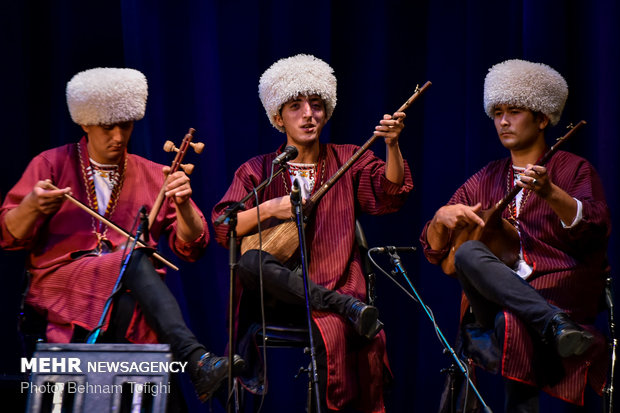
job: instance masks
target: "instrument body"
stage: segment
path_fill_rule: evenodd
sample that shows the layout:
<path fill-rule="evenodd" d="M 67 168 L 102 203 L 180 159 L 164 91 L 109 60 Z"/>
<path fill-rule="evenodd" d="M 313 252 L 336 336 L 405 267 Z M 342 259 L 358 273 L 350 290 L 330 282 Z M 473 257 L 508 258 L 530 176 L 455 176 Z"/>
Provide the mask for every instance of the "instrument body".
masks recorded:
<path fill-rule="evenodd" d="M 441 263 L 441 267 L 444 273 L 451 276 L 455 276 L 454 256 L 459 247 L 468 240 L 478 240 L 482 242 L 503 262 L 512 269 L 519 259 L 520 247 L 520 241 L 517 229 L 507 220 L 502 217 L 502 213 L 523 188 L 515 186 L 498 202 L 490 209 L 481 211 L 477 214 L 484 220 L 485 226 L 471 225 L 454 231 L 451 238 L 448 254 Z M 582 126 L 587 123 L 582 120 L 556 142 L 543 156 L 537 165 L 545 165 L 554 153 L 559 149 L 560 145 L 570 137 Z"/>
<path fill-rule="evenodd" d="M 246 236 L 242 239 L 241 248 L 242 254 L 251 249 L 260 249 L 262 237 L 262 250 L 268 252 L 282 262 L 288 261 L 295 253 L 299 247 L 299 243 L 295 221 L 288 220 L 274 227 L 261 230 L 260 237 L 258 233 Z M 373 135 L 370 139 L 357 150 L 338 170 L 338 171 L 316 190 L 312 196 L 307 200 L 303 207 L 304 216 L 308 218 L 311 214 L 315 206 L 326 193 L 369 148 L 379 137 Z M 427 88 L 431 86 L 431 82 L 427 82 L 420 88 L 416 88 L 414 94 L 395 112 L 401 112 L 407 109 Z"/>
<path fill-rule="evenodd" d="M 520 249 L 520 241 L 517 229 L 512 225 L 506 219 L 501 217 L 502 212 L 496 204 L 493 208 L 486 210 L 480 211 L 479 215 L 485 223 L 484 227 L 472 224 L 466 227 L 460 229 L 453 234 L 453 239 L 447 256 L 441 263 L 441 268 L 447 275 L 454 276 L 456 272 L 454 265 L 454 256 L 459 247 L 465 242 L 471 240 L 477 240 L 483 242 L 491 251 L 496 256 L 507 265 L 512 268 L 518 260 Z"/>

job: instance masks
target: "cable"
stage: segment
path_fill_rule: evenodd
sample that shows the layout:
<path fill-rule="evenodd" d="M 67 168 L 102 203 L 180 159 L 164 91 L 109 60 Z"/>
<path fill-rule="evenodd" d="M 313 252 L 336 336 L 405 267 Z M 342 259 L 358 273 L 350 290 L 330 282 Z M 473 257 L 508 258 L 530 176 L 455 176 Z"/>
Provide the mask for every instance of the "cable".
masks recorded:
<path fill-rule="evenodd" d="M 413 295 L 393 277 L 377 264 L 371 255 L 371 250 L 369 250 L 367 254 L 372 264 L 391 280 L 412 299 L 420 304 L 425 310 L 433 325 L 436 335 L 444 349 L 444 353 L 448 352 L 452 354 L 453 352 L 442 333 L 436 321 L 433 313 L 431 309 L 419 299 Z M 464 405 L 466 409 L 470 383 L 472 385 L 468 363 L 464 363 L 456 354 L 453 354 L 455 362 L 460 366 L 461 373 L 465 375 L 466 385 L 465 392 Z M 484 410 L 490 413 L 490 408 L 486 405 L 475 388 L 473 388 L 483 405 Z M 415 289 L 406 276 L 405 278 L 414 292 Z"/>
<path fill-rule="evenodd" d="M 267 365 L 266 342 L 266 324 L 265 315 L 264 296 L 263 273 L 263 263 L 262 236 L 260 214 L 259 201 L 258 194 L 254 186 L 253 191 L 255 197 L 257 217 L 257 228 L 259 239 L 259 286 L 260 300 L 261 318 L 262 338 L 263 366 L 264 382 L 263 389 L 257 413 L 260 413 L 262 409 L 267 391 L 268 384 L 267 375 Z M 269 183 L 273 174 L 273 163 L 272 165 L 272 174 Z"/>

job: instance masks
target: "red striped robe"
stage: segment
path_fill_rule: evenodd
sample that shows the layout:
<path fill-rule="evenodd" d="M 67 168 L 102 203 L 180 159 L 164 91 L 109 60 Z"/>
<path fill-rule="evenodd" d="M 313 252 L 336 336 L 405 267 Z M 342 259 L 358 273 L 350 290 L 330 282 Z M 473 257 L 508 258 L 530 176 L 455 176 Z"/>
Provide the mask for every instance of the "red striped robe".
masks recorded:
<path fill-rule="evenodd" d="M 76 324 L 90 331 L 96 326 L 102 313 L 105 301 L 111 293 L 120 269 L 122 250 L 99 256 L 85 256 L 74 260 L 70 255 L 76 252 L 95 249 L 98 240 L 93 232 L 93 218 L 70 202 L 65 201 L 57 212 L 47 219 L 41 219 L 37 224 L 32 238 L 20 240 L 14 238 L 6 228 L 5 217 L 7 212 L 18 205 L 39 180 L 51 179 L 53 184 L 60 188 L 71 187 L 72 196 L 88 205 L 86 189 L 78 154 L 78 144 L 70 144 L 45 151 L 33 159 L 16 185 L 9 191 L 0 210 L 0 246 L 7 249 L 30 249 L 28 268 L 33 275 L 26 302 L 48 318 L 47 339 L 51 342 L 69 342 Z M 162 166 L 135 155 L 125 153 L 127 160 L 124 182 L 115 210 L 107 218 L 129 231 L 141 205 L 152 206 L 163 183 Z M 209 238 L 208 227 L 201 213 L 204 231 L 195 242 L 186 243 L 176 237 L 176 209 L 169 200 L 164 202 L 161 210 L 151 229 L 151 244 L 163 235 L 167 235 L 170 246 L 176 254 L 188 261 L 194 261 L 202 255 Z M 130 341 L 140 343 L 157 343 L 156 335 L 146 324 L 141 313 L 137 310 L 131 322 L 127 337 Z M 126 238 L 109 228 L 107 238 L 116 246 L 124 247 Z M 84 138 L 79 143 L 85 154 L 86 142 Z"/>
<path fill-rule="evenodd" d="M 384 175 L 385 163 L 368 150 L 326 194 L 317 205 L 310 224 L 305 231 L 310 259 L 308 276 L 316 283 L 362 300 L 366 299 L 366 287 L 355 237 L 355 221 L 357 213 L 362 212 L 376 215 L 394 212 L 401 206 L 413 186 L 409 169 L 406 164 L 404 185 L 397 185 L 387 180 Z M 338 409 L 349 404 L 354 404 L 366 412 L 383 412 L 382 381 L 383 367 L 388 364 L 385 352 L 385 336 L 383 331 L 369 344 L 356 353 L 346 346 L 347 338 L 356 334 L 340 315 L 314 311 L 313 318 L 320 330 L 327 349 L 328 368 L 327 379 L 327 400 L 329 409 Z M 272 161 L 281 151 L 282 147 L 277 152 L 255 157 L 242 165 L 236 172 L 231 185 L 221 201 L 214 208 L 212 215 L 214 221 L 227 206 L 241 199 L 270 174 Z M 318 166 L 325 160 L 324 179 L 318 171 L 316 188 L 328 179 L 351 157 L 358 147 L 351 145 L 321 144 Z M 259 196 L 260 203 L 270 199 L 288 195 L 282 177 L 277 177 Z M 228 225 L 215 226 L 216 240 L 227 248 Z M 245 204 L 248 209 L 254 207 L 254 197 Z M 290 190 L 290 178 L 285 171 L 285 179 Z"/>
<path fill-rule="evenodd" d="M 522 197 L 527 199 L 519 214 L 521 243 L 526 261 L 533 266 L 533 272 L 528 281 L 547 301 L 565 311 L 573 319 L 595 334 L 596 343 L 584 356 L 562 359 L 566 374 L 560 383 L 551 387 L 545 385 L 544 390 L 553 396 L 577 404 L 583 404 L 583 396 L 587 380 L 599 394 L 605 383 L 607 367 L 604 337 L 592 325 L 597 314 L 603 289 L 604 275 L 607 269 L 606 252 L 610 228 L 610 218 L 601 181 L 591 164 L 584 159 L 568 152 L 558 151 L 546 165 L 551 181 L 583 204 L 583 220 L 571 229 L 564 229 L 558 217 L 543 199 L 526 190 Z M 451 198 L 448 204 L 463 204 L 472 206 L 481 201 L 483 209 L 488 209 L 505 196 L 512 161 L 508 158 L 490 163 L 466 181 Z M 535 385 L 532 351 L 532 342 L 521 321 L 506 310 L 506 333 L 503 353 L 502 376 Z M 441 251 L 431 250 L 425 237 L 429 222 L 424 229 L 420 239 L 424 247 L 425 255 L 431 263 L 439 264 L 447 252 L 447 247 Z M 507 208 L 503 214 L 504 219 L 509 216 Z"/>

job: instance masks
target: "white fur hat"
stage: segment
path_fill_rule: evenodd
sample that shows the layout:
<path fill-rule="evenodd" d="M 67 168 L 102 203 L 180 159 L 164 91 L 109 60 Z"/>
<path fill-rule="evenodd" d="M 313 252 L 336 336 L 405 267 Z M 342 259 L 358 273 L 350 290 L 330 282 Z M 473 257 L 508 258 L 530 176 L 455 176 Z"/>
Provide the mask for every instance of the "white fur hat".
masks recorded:
<path fill-rule="evenodd" d="M 146 78 L 141 72 L 134 69 L 122 68 L 93 68 L 76 74 L 67 84 L 66 91 L 67 102 L 72 120 L 76 123 L 82 125 L 108 125 L 128 121 L 140 120 L 144 116 L 148 91 Z"/>
<path fill-rule="evenodd" d="M 514 59 L 502 62 L 491 67 L 485 79 L 484 90 L 484 110 L 492 118 L 495 105 L 506 104 L 520 106 L 536 112 L 541 112 L 548 117 L 552 125 L 556 125 L 560 119 L 568 94 L 568 87 L 564 78 L 554 69 L 544 64 L 528 62 L 523 60 Z"/>
<path fill-rule="evenodd" d="M 285 132 L 282 128 L 275 123 L 275 117 L 279 112 L 283 104 L 299 95 L 308 95 L 317 94 L 325 101 L 327 120 L 331 117 L 337 102 L 336 87 L 337 83 L 331 67 L 322 60 L 310 55 L 300 54 L 295 56 L 278 60 L 263 73 L 259 82 L 259 96 L 271 123 L 278 131 Z"/>

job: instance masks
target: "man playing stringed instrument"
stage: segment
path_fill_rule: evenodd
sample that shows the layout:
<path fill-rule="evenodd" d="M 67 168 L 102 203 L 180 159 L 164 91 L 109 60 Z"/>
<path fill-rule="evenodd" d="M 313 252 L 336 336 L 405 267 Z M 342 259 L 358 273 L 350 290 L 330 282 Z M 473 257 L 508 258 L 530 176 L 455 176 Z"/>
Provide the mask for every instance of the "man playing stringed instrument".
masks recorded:
<path fill-rule="evenodd" d="M 80 342 L 98 325 L 106 300 L 111 294 L 119 273 L 127 238 L 64 199 L 68 193 L 120 227 L 130 229 L 138 211 L 144 205 L 151 208 L 171 169 L 126 152 L 135 121 L 143 118 L 147 99 L 147 82 L 143 74 L 134 69 L 96 68 L 77 73 L 67 84 L 66 93 L 69 110 L 73 121 L 80 125 L 86 134 L 80 141 L 45 151 L 32 160 L 20 180 L 7 195 L 0 211 L 0 229 L 3 249 L 30 249 L 28 269 L 32 277 L 26 300 L 27 304 L 46 319 L 46 339 L 50 342 Z M 155 269 L 147 251 L 135 250 L 125 273 L 103 336 L 105 342 L 167 343 L 178 360 L 186 361 L 198 395 L 204 402 L 227 376 L 228 359 L 209 353 L 186 326 L 176 300 L 162 280 L 163 269 Z M 183 260 L 194 261 L 200 258 L 209 240 L 208 226 L 201 212 L 191 199 L 192 191 L 189 178 L 184 172 L 178 171 L 169 175 L 165 189 L 166 200 L 150 228 L 150 245 L 154 247 L 161 236 L 167 237 L 171 249 Z"/>
<path fill-rule="evenodd" d="M 366 287 L 355 237 L 355 221 L 357 213 L 383 214 L 395 211 L 401 206 L 412 187 L 410 172 L 400 153 L 398 139 L 403 127 L 404 112 L 398 112 L 391 116 L 386 114 L 374 131 L 376 135 L 384 138 L 387 150 L 387 163 L 366 151 L 324 196 L 315 207 L 306 229 L 312 315 L 316 328 L 319 381 L 324 411 L 355 407 L 365 412 L 383 412 L 382 381 L 385 358 L 385 338 L 376 308 L 364 303 Z M 262 74 L 259 84 L 259 94 L 269 120 L 276 129 L 286 134 L 286 142 L 275 152 L 252 158 L 238 169 L 226 194 L 213 210 L 212 219 L 216 220 L 228 206 L 240 200 L 257 185 L 270 176 L 272 162 L 288 144 L 298 149 L 298 156 L 287 163 L 284 173 L 258 194 L 261 225 L 263 229 L 273 220 L 280 222 L 291 219 L 293 214 L 289 195 L 295 178 L 301 183 L 302 198 L 306 199 L 324 184 L 359 148 L 352 145 L 320 144 L 319 139 L 322 129 L 331 116 L 336 104 L 336 79 L 330 66 L 321 60 L 309 55 L 297 55 L 276 62 Z M 303 279 L 290 263 L 287 267 L 270 254 L 262 252 L 262 263 L 265 297 L 268 303 L 275 302 L 266 320 L 273 322 L 276 315 L 293 314 L 299 324 L 305 323 L 305 304 Z M 257 303 L 260 261 L 258 250 L 252 248 L 241 257 L 237 274 L 243 286 L 242 316 L 245 302 Z M 254 198 L 245 204 L 247 209 L 239 213 L 237 231 L 241 237 L 256 232 L 258 219 Z M 222 246 L 228 246 L 228 225 L 218 225 L 216 229 L 216 239 Z M 246 313 L 261 314 L 256 306 Z"/>
<path fill-rule="evenodd" d="M 484 109 L 493 120 L 501 142 L 510 152 L 510 157 L 492 162 L 467 180 L 427 224 L 421 236 L 426 256 L 431 263 L 444 265 L 451 248 L 456 248 L 453 267 L 464 292 L 464 310 L 461 334 L 466 355 L 488 370 L 501 373 L 505 380 L 507 412 L 537 412 L 540 388 L 553 396 L 577 404 L 583 404 L 583 394 L 588 380 L 599 393 L 604 385 L 606 360 L 604 339 L 592 324 L 598 310 L 607 264 L 605 257 L 610 227 L 609 213 L 600 180 L 592 165 L 578 156 L 562 151 L 555 152 L 544 166 L 537 165 L 546 153 L 545 133 L 548 126 L 558 124 L 568 93 L 568 87 L 562 76 L 547 65 L 518 60 L 509 60 L 492 67 L 486 77 L 484 87 Z M 501 261 L 491 251 L 491 246 L 476 240 L 469 240 L 456 247 L 453 243 L 461 231 L 470 231 L 477 226 L 492 226 L 481 217 L 483 209 L 490 208 L 515 186 L 523 188 L 501 215 L 518 231 L 518 261 L 510 266 Z M 487 350 L 483 362 L 473 332 L 480 329 L 492 333 L 483 341 L 496 343 L 497 354 Z"/>

